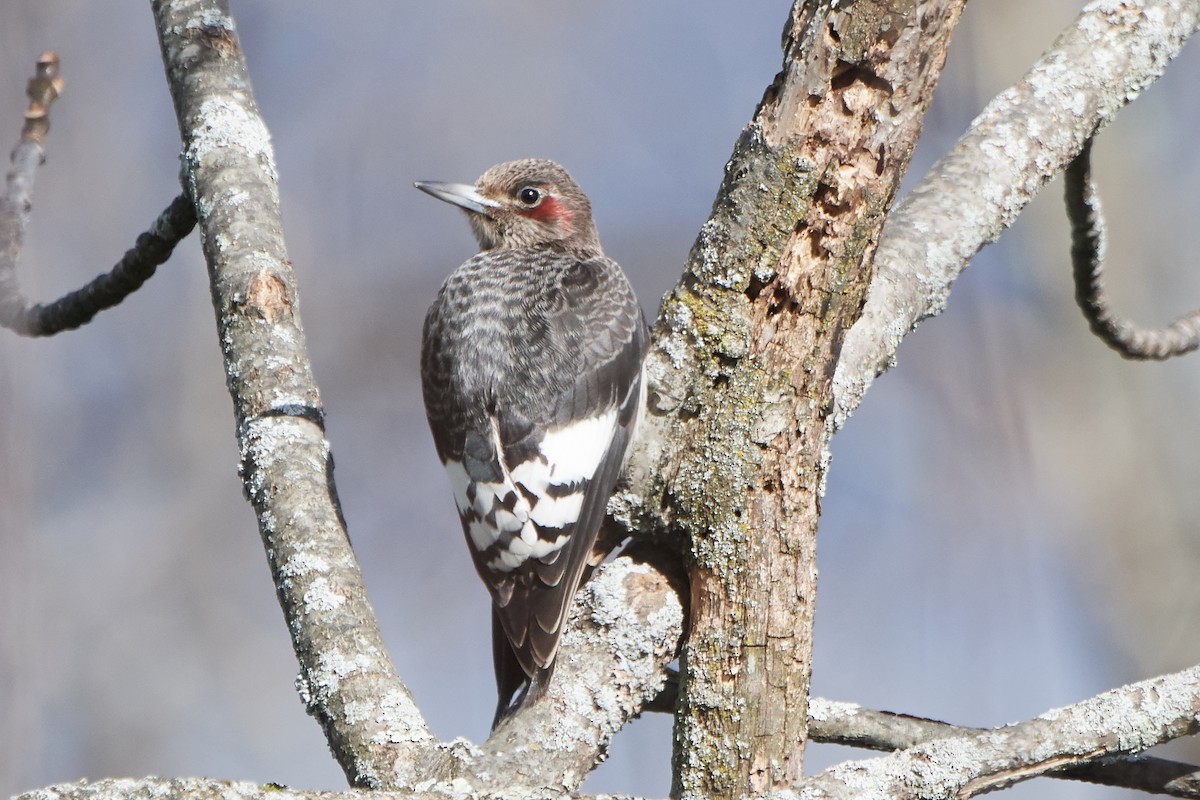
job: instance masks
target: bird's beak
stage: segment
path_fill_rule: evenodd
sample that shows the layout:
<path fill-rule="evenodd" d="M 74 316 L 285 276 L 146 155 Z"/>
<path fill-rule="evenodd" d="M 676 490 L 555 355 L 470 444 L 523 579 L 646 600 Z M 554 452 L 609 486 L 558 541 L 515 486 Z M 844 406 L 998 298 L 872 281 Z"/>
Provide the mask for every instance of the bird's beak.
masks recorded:
<path fill-rule="evenodd" d="M 491 217 L 491 210 L 499 207 L 499 203 L 481 196 L 474 186 L 466 184 L 429 181 L 416 181 L 415 187 L 441 200 L 458 206 L 468 211 Z"/>

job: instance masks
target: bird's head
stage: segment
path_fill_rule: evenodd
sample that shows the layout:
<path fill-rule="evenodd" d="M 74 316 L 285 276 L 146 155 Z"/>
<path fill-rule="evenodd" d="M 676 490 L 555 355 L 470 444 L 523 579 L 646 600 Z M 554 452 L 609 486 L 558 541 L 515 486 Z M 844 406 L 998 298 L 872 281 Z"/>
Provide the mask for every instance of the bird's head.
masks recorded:
<path fill-rule="evenodd" d="M 487 170 L 473 185 L 424 181 L 414 184 L 417 188 L 465 210 L 481 249 L 511 249 L 543 246 L 586 255 L 600 254 L 601 250 L 588 199 L 567 172 L 555 162 L 538 159 L 525 159 L 498 164 Z"/>

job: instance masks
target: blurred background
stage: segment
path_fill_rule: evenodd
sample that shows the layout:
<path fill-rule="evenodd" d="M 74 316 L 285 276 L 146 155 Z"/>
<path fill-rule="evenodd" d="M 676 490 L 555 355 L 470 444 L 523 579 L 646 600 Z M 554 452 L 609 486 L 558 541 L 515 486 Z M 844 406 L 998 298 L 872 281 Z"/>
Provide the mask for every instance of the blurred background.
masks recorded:
<path fill-rule="evenodd" d="M 778 43 L 790 2 L 770 2 L 402 3 L 261 0 L 234 8 L 257 97 L 276 144 L 288 238 L 350 533 L 395 663 L 439 737 L 484 738 L 493 705 L 486 598 L 471 568 L 420 406 L 418 354 L 422 313 L 445 275 L 476 249 L 462 216 L 411 188 L 413 179 L 471 180 L 496 161 L 536 155 L 564 162 L 592 198 L 606 250 L 627 268 L 651 316 L 706 216 L 734 141 L 780 64 Z M 836 442 L 822 524 L 814 691 L 827 697 L 973 725 L 999 725 L 1200 660 L 1199 493 L 1200 355 L 1165 364 L 1127 364 L 1090 336 L 1072 301 L 1066 225 L 1057 182 L 958 281 L 948 311 L 912 335 Z M 233 423 L 197 239 L 193 236 L 141 291 L 82 330 L 39 342 L 0 337 L 0 796 L 86 776 L 198 775 L 338 790 L 346 784 L 292 687 L 296 668 L 254 523 L 237 478 Z M 25 82 L 41 49 L 59 52 L 68 89 L 56 109 L 20 274 L 29 296 L 47 301 L 109 267 L 177 192 L 178 139 L 147 4 L 6 0 L 0 8 L 0 150 L 17 141 Z M 1111 225 L 1109 283 L 1117 308 L 1143 323 L 1164 322 L 1200 302 L 1199 213 L 1200 56 L 1193 45 L 1098 141 L 1098 176 Z M 993 95 L 1015 81 L 1080 10 L 1080 0 L 1012 0 L 968 5 L 908 180 L 921 176 Z M 667 794 L 670 723 L 661 717 L 634 722 L 585 790 Z M 1024 796 L 1095 796 L 1112 790 L 1038 781 L 1019 790 Z M 813 746 L 811 770 L 858 754 L 841 748 Z"/>

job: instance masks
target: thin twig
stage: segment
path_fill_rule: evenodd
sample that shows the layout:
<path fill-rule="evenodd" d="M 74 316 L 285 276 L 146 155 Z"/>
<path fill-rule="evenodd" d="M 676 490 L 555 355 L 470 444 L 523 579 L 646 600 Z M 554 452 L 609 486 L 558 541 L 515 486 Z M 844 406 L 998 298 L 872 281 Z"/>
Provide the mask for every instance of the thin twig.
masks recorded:
<path fill-rule="evenodd" d="M 111 271 L 99 275 L 86 285 L 48 304 L 30 304 L 23 296 L 16 279 L 15 269 L 0 263 L 0 325 L 24 336 L 48 336 L 80 327 L 88 322 L 99 312 L 118 304 L 141 286 L 172 253 L 175 245 L 192 231 L 196 222 L 194 207 L 187 196 L 181 194 L 160 214 L 149 230 L 139 235 L 133 248 L 129 249 Z"/>
<path fill-rule="evenodd" d="M 40 55 L 35 76 L 30 80 L 27 91 L 29 103 L 20 140 L 11 157 L 13 168 L 7 175 L 5 191 L 0 197 L 0 325 L 24 336 L 47 336 L 79 327 L 89 321 L 100 311 L 115 305 L 141 286 L 171 254 L 175 245 L 195 227 L 195 213 L 191 202 L 184 194 L 176 198 L 110 272 L 99 275 L 88 284 L 48 304 L 30 303 L 22 293 L 16 273 L 32 204 L 31 197 L 36 169 L 44 160 L 45 137 L 49 129 L 49 109 L 62 91 L 63 82 L 58 73 L 59 59 L 52 51 Z"/>
<path fill-rule="evenodd" d="M 32 142 L 42 146 L 49 128 L 49 110 L 64 88 L 64 81 L 59 75 L 60 60 L 53 51 L 45 51 L 39 56 L 35 76 L 29 80 L 26 93 L 30 103 L 25 113 L 25 121 L 21 136 L 21 142 Z"/>
<path fill-rule="evenodd" d="M 1141 328 L 1113 313 L 1102 282 L 1105 248 L 1105 228 L 1099 198 L 1091 178 L 1091 146 L 1093 141 L 1090 137 L 1065 172 L 1065 201 L 1071 225 L 1071 254 L 1077 301 L 1094 334 L 1125 358 L 1141 360 L 1163 360 L 1190 352 L 1200 347 L 1200 310 L 1193 311 L 1162 328 L 1152 329 Z"/>

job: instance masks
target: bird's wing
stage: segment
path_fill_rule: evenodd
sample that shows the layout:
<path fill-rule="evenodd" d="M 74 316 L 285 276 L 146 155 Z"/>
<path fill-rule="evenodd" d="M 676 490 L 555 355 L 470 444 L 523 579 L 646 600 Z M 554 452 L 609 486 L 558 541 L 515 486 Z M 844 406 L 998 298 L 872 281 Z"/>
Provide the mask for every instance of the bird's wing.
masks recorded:
<path fill-rule="evenodd" d="M 604 258 L 571 262 L 545 289 L 533 315 L 542 322 L 549 358 L 558 358 L 556 381 L 542 381 L 558 387 L 552 395 L 527 402 L 498 403 L 485 429 L 468 432 L 460 468 L 447 461 L 464 526 L 480 574 L 491 589 L 497 617 L 526 675 L 535 677 L 553 662 L 565 617 L 588 560 L 610 496 L 619 475 L 641 400 L 641 366 L 646 345 L 645 324 L 631 289 L 616 264 Z"/>
<path fill-rule="evenodd" d="M 544 668 L 552 662 L 567 612 L 588 561 L 611 494 L 620 473 L 642 399 L 641 371 L 646 345 L 646 326 L 631 288 L 615 262 L 601 258 L 575 262 L 557 274 L 560 280 L 546 293 L 544 314 L 553 340 L 574 354 L 574 381 L 554 400 L 553 411 L 543 419 L 544 433 L 535 450 L 520 448 L 504 453 L 509 464 L 524 456 L 514 471 L 519 483 L 539 495 L 533 518 L 544 538 L 566 539 L 557 553 L 529 560 L 528 578 L 518 583 L 508 604 L 500 608 L 500 618 L 528 675 L 536 675 L 530 667 Z"/>
<path fill-rule="evenodd" d="M 646 345 L 646 326 L 630 286 L 615 262 L 602 258 L 579 260 L 563 255 L 543 273 L 551 276 L 525 295 L 497 298 L 495 293 L 472 295 L 470 303 L 496 303 L 488 318 L 508 314 L 508 327 L 499 326 L 488 335 L 511 338 L 503 342 L 472 340 L 473 346 L 448 344 L 436 337 L 448 336 L 435 316 L 427 325 L 423 366 L 426 405 L 438 450 L 451 481 L 457 506 L 475 566 L 492 595 L 495 617 L 525 675 L 543 689 L 554 659 L 565 616 L 589 558 L 610 495 L 617 480 L 642 400 L 641 367 Z M 487 372 L 504 376 L 480 394 L 462 391 L 464 359 L 488 358 L 507 349 L 513 360 Z M 497 676 L 503 703 L 519 686 L 501 676 L 501 644 L 497 642 Z"/>

